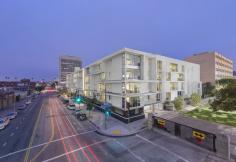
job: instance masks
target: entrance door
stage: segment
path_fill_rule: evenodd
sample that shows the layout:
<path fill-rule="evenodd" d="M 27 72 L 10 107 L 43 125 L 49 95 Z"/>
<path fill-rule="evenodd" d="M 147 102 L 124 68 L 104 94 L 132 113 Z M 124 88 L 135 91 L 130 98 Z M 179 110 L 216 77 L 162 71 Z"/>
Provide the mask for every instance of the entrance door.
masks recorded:
<path fill-rule="evenodd" d="M 180 125 L 176 123 L 175 124 L 175 135 L 177 136 L 181 136 L 181 132 Z"/>

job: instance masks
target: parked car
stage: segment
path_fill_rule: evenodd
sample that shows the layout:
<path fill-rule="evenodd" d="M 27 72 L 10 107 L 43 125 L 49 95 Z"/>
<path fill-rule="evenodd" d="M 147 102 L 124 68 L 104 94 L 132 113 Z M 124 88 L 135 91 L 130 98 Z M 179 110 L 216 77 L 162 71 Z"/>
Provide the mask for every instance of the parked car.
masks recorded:
<path fill-rule="evenodd" d="M 83 110 L 85 109 L 81 110 L 77 113 L 77 119 L 80 119 L 78 120 L 83 121 L 87 119 L 87 110 Z"/>
<path fill-rule="evenodd" d="M 3 117 L 5 118 L 1 117 L 0 118 L 0 129 L 4 129 L 9 123 L 10 121 L 8 117 Z"/>
<path fill-rule="evenodd" d="M 27 107 L 26 106 L 25 104 L 21 105 L 20 105 L 16 108 L 19 110 L 23 110 Z"/>
<path fill-rule="evenodd" d="M 79 109 L 74 109 L 76 110 L 72 113 L 76 116 L 77 116 L 81 110 Z"/>
<path fill-rule="evenodd" d="M 28 102 L 27 100 L 25 104 L 28 105 L 32 103 L 31 100 L 28 100 Z"/>
<path fill-rule="evenodd" d="M 10 120 L 15 118 L 17 116 L 17 112 L 8 112 L 6 116 L 10 119 Z"/>
<path fill-rule="evenodd" d="M 71 110 L 75 110 L 76 108 L 75 104 L 69 104 L 67 107 L 67 109 Z"/>
<path fill-rule="evenodd" d="M 0 130 L 1 130 L 5 128 L 5 124 L 3 119 L 1 117 L 0 120 Z"/>

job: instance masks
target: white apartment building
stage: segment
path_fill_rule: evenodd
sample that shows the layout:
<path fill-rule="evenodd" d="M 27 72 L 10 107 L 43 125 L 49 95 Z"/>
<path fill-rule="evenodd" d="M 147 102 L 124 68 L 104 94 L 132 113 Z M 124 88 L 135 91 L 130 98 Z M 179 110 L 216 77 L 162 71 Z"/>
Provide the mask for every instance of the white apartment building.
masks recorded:
<path fill-rule="evenodd" d="M 70 74 L 66 75 L 66 86 L 69 91 L 74 93 L 78 90 L 81 89 L 82 91 L 83 87 L 83 81 L 84 73 L 84 69 L 78 68 L 80 67 L 75 67 L 74 72 Z"/>
<path fill-rule="evenodd" d="M 124 48 L 108 56 L 89 65 L 84 68 L 83 81 L 78 88 L 78 89 L 82 90 L 84 96 L 91 98 L 96 97 L 101 102 L 110 102 L 113 106 L 112 115 L 126 122 L 130 122 L 144 117 L 144 107 L 148 107 L 149 105 L 153 105 L 157 108 L 162 108 L 162 104 L 167 100 L 173 100 L 178 96 L 190 97 L 193 92 L 201 94 L 200 69 L 199 65 L 159 55 L 149 53 L 126 48 Z"/>

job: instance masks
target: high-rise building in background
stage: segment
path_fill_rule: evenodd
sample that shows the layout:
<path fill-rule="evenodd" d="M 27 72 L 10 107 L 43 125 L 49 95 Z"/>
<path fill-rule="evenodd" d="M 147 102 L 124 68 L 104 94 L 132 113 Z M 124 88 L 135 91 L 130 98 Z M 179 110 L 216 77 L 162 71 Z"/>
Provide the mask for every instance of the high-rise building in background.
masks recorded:
<path fill-rule="evenodd" d="M 232 78 L 233 76 L 233 61 L 220 54 L 217 52 L 203 52 L 205 53 L 194 54 L 194 55 L 187 58 L 185 60 L 189 62 L 199 64 L 200 66 L 200 74 L 201 82 L 203 83 L 210 82 L 214 84 L 216 80 L 222 79 L 225 78 Z"/>
<path fill-rule="evenodd" d="M 60 56 L 59 61 L 59 82 L 60 86 L 65 86 L 66 82 L 66 76 L 69 74 L 73 73 L 75 68 L 76 67 L 80 67 L 81 69 L 82 65 L 82 62 L 80 58 L 75 56 L 71 56 L 65 55 L 64 56 Z"/>

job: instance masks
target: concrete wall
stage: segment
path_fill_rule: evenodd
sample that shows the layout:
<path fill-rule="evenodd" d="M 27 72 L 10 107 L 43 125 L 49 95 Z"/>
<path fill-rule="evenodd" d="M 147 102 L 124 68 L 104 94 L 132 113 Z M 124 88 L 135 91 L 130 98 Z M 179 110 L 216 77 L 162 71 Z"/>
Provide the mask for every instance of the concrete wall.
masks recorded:
<path fill-rule="evenodd" d="M 151 129 L 157 129 L 165 131 L 171 134 L 179 137 L 198 146 L 202 147 L 215 153 L 216 155 L 217 156 L 227 160 L 230 160 L 230 138 L 228 135 L 218 134 L 212 134 L 214 133 L 204 131 L 197 128 L 195 128 L 179 124 L 168 120 L 150 115 L 151 113 L 148 116 L 148 128 Z M 194 134 L 194 132 L 200 134 L 204 136 L 204 138 L 200 140 Z"/>

